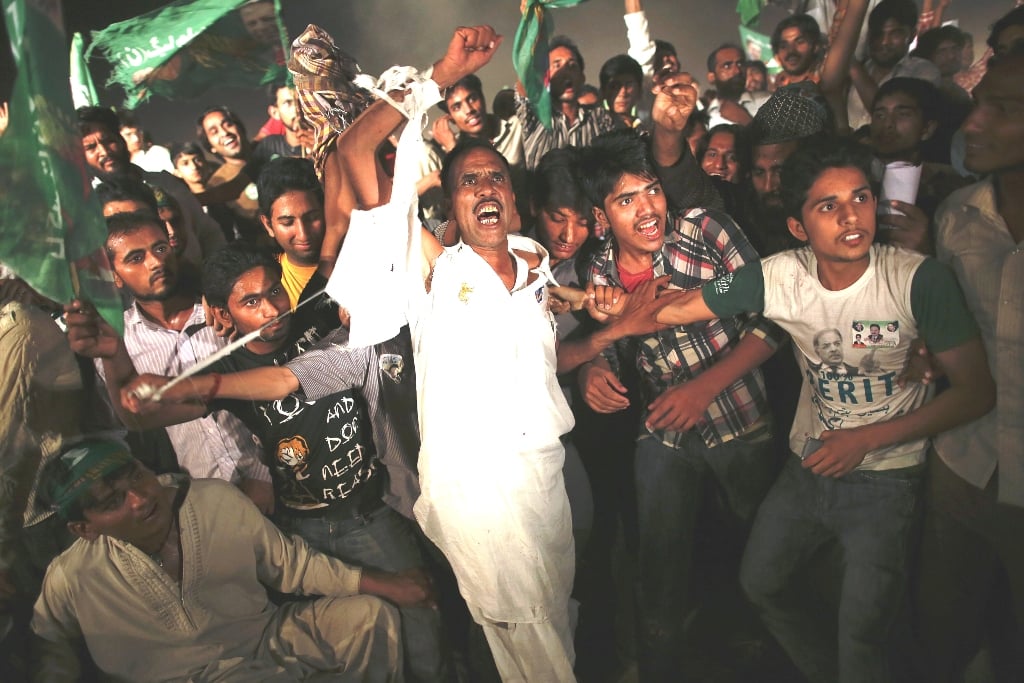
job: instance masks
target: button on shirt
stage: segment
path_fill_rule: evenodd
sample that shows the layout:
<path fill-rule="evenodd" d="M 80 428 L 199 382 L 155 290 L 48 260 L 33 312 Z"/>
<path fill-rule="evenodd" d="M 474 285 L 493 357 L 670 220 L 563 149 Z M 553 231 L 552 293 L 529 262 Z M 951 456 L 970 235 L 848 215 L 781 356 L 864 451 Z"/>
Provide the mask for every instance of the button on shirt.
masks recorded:
<path fill-rule="evenodd" d="M 981 330 L 990 369 L 996 381 L 996 407 L 985 416 L 935 437 L 935 447 L 943 461 L 959 476 L 976 487 L 984 489 L 994 473 L 998 473 L 998 502 L 1024 507 L 1024 369 L 1024 242 L 1016 242 L 996 206 L 995 190 L 989 179 L 954 192 L 936 213 L 938 258 L 952 266 L 963 289 L 967 303 Z"/>
<path fill-rule="evenodd" d="M 254 436 L 237 418 L 222 410 L 201 418 L 165 428 L 181 465 L 193 478 L 216 478 L 236 482 L 242 478 L 270 481 L 269 470 L 257 459 L 260 449 Z M 134 301 L 124 314 L 125 331 L 124 336 L 125 345 L 137 372 L 176 376 L 226 345 L 206 323 L 202 305 L 197 302 L 182 332 L 166 328 L 146 319 Z M 103 376 L 102 362 L 96 361 L 98 372 Z"/>

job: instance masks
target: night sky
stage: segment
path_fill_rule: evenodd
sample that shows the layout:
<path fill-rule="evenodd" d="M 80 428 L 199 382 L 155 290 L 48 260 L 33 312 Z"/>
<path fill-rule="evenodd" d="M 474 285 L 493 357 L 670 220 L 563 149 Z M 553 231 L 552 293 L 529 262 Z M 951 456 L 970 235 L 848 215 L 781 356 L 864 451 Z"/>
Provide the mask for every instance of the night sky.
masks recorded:
<path fill-rule="evenodd" d="M 371 74 L 378 74 L 393 63 L 426 67 L 442 54 L 454 26 L 491 23 L 506 39 L 494 60 L 480 73 L 488 99 L 500 88 L 515 83 L 511 60 L 511 45 L 519 17 L 519 0 L 435 0 L 427 3 L 408 0 L 283 0 L 285 22 L 291 36 L 299 34 L 309 22 L 319 24 Z M 674 42 L 684 68 L 706 83 L 706 55 L 724 41 L 738 41 L 736 0 L 643 0 L 654 37 Z M 576 7 L 551 11 L 557 32 L 571 36 L 579 45 L 586 62 L 588 81 L 594 83 L 603 60 L 626 51 L 625 28 L 622 19 L 623 4 L 617 0 L 590 0 Z M 225 89 L 194 101 L 172 102 L 155 99 L 139 108 L 139 116 L 159 144 L 192 138 L 194 116 L 209 105 L 227 104 L 238 110 L 252 132 L 266 119 L 263 93 Z M 65 21 L 69 32 L 94 30 L 163 5 L 163 0 L 65 0 Z M 945 18 L 958 18 L 962 27 L 974 34 L 979 55 L 990 24 L 1013 5 L 1012 0 L 954 0 Z M 13 77 L 13 67 L 6 53 L 0 67 L 0 97 L 7 99 Z M 773 5 L 762 14 L 759 30 L 768 34 L 786 10 Z M 106 66 L 95 58 L 89 66 L 99 87 L 106 78 Z M 119 105 L 123 94 L 119 90 L 101 91 L 101 104 Z"/>

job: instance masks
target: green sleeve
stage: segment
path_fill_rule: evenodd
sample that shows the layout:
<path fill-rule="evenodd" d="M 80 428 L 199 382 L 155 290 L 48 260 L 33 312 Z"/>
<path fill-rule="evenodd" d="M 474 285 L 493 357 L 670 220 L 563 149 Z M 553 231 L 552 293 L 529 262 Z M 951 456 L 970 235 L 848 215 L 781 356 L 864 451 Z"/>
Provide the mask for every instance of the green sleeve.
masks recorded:
<path fill-rule="evenodd" d="M 929 349 L 933 352 L 942 352 L 960 345 L 980 335 L 979 329 L 967 306 L 954 274 L 947 266 L 932 258 L 926 258 L 914 274 L 911 287 L 911 308 L 918 327 L 919 334 L 923 336 Z"/>
<path fill-rule="evenodd" d="M 702 285 L 702 293 L 706 304 L 719 318 L 751 312 L 762 312 L 764 307 L 764 275 L 760 260 L 743 265 L 735 271 Z"/>

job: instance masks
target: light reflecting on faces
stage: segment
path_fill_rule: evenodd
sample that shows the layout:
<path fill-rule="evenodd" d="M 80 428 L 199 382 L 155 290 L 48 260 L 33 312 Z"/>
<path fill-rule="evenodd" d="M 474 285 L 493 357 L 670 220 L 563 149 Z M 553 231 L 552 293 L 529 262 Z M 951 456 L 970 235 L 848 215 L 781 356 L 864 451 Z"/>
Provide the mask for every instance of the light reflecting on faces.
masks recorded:
<path fill-rule="evenodd" d="M 708 145 L 701 160 L 702 169 L 710 176 L 719 177 L 731 183 L 739 183 L 739 165 L 737 156 L 735 135 L 731 132 L 719 131 L 711 135 Z"/>

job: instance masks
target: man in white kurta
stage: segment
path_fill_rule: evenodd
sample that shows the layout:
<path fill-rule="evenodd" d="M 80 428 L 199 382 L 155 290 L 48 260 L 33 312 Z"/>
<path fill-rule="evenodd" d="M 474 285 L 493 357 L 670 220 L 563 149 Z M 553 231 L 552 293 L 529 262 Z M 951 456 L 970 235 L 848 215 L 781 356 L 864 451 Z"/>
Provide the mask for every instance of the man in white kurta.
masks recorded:
<path fill-rule="evenodd" d="M 413 82 L 381 86 L 377 93 L 402 93 L 400 107 L 412 120 L 399 141 L 390 204 L 381 189 L 375 150 L 403 118 L 388 102 L 377 101 L 353 121 L 324 161 L 326 187 L 342 183 L 352 188 L 355 207 L 342 251 L 328 290 L 351 315 L 351 338 L 372 342 L 376 334 L 393 335 L 389 327 L 408 321 L 412 335 L 417 381 L 421 449 L 418 462 L 422 493 L 413 510 L 423 530 L 449 559 L 474 619 L 482 626 L 503 681 L 573 681 L 573 644 L 568 612 L 574 560 L 569 507 L 562 474 L 564 452 L 559 439 L 574 423 L 557 381 L 553 319 L 547 308 L 548 254 L 532 240 L 508 234 L 517 216 L 508 162 L 486 141 L 465 135 L 447 157 L 441 176 L 450 224 L 461 240 L 447 249 L 415 222 L 415 163 L 408 163 L 409 146 L 419 144 L 419 125 L 427 108 L 440 100 L 440 91 L 488 63 L 501 41 L 491 26 L 458 27 L 443 58 L 434 64 L 430 82 L 411 75 Z"/>

